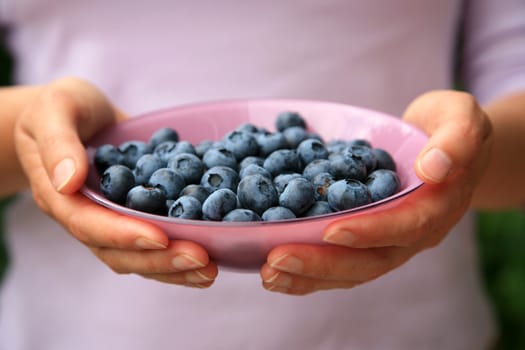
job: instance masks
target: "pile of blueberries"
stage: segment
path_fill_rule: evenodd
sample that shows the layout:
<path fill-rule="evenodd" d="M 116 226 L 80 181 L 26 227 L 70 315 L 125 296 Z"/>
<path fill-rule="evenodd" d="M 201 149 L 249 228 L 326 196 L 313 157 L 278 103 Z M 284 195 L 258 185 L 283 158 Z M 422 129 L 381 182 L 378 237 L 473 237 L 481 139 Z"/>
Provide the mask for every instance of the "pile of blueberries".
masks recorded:
<path fill-rule="evenodd" d="M 249 123 L 243 124 L 228 133 L 219 141 L 206 140 L 196 144 L 180 140 L 177 131 L 171 128 L 161 128 L 154 132 L 147 142 L 135 140 L 127 141 L 117 146 L 105 144 L 95 148 L 94 165 L 100 177 L 100 189 L 104 196 L 115 203 L 143 212 L 183 219 L 225 221 L 273 221 L 321 215 L 362 206 L 388 197 L 400 190 L 400 183 L 393 158 L 387 151 L 374 147 L 365 139 L 323 141 L 320 136 L 308 130 L 305 120 L 299 113 L 292 111 L 283 111 L 276 116 L 276 131 L 272 132 Z"/>

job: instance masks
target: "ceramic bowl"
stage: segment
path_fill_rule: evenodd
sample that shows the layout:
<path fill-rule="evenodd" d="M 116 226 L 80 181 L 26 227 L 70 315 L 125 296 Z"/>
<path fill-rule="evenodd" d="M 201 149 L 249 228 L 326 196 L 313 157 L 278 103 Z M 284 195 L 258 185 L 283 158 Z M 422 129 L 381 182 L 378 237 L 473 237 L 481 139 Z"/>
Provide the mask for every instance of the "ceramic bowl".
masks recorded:
<path fill-rule="evenodd" d="M 157 111 L 136 117 L 103 130 L 86 144 L 90 160 L 96 147 L 107 143 L 118 145 L 125 141 L 134 140 L 147 141 L 152 133 L 161 127 L 171 127 L 177 130 L 181 140 L 186 140 L 195 144 L 203 140 L 217 140 L 242 123 L 251 123 L 274 132 L 277 113 L 287 110 L 297 111 L 304 117 L 310 130 L 320 135 L 324 140 L 361 138 L 369 141 L 373 146 L 387 150 L 394 158 L 401 183 L 401 190 L 391 197 L 361 207 L 315 217 L 269 222 L 219 222 L 176 219 L 140 212 L 112 203 L 101 194 L 99 188 L 99 177 L 91 163 L 89 175 L 82 192 L 92 200 L 112 210 L 156 224 L 172 239 L 190 240 L 201 244 L 221 267 L 238 271 L 255 271 L 265 262 L 268 252 L 275 246 L 286 243 L 324 244 L 321 239 L 323 231 L 333 221 L 351 218 L 354 214 L 374 210 L 382 210 L 395 205 L 422 185 L 422 181 L 417 177 L 413 169 L 415 158 L 427 140 L 427 136 L 418 129 L 395 117 L 376 111 L 337 103 L 302 100 L 231 100 L 188 105 Z"/>

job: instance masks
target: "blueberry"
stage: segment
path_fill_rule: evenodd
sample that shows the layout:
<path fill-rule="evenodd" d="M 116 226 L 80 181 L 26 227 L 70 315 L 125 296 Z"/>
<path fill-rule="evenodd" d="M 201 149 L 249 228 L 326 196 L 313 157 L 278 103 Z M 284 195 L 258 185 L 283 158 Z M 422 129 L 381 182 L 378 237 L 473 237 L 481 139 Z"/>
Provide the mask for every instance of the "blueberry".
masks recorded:
<path fill-rule="evenodd" d="M 274 221 L 290 219 L 295 219 L 296 215 L 289 209 L 285 207 L 279 206 L 274 206 L 276 207 L 271 207 L 264 211 L 261 217 L 264 221 Z"/>
<path fill-rule="evenodd" d="M 279 197 L 271 179 L 256 173 L 255 175 L 248 175 L 240 181 L 237 190 L 237 194 L 240 206 L 247 209 L 250 209 L 260 215 L 268 208 L 277 205 Z"/>
<path fill-rule="evenodd" d="M 223 217 L 223 221 L 230 222 L 239 222 L 258 221 L 262 221 L 261 217 L 256 213 L 250 209 L 238 208 L 229 212 Z"/>
<path fill-rule="evenodd" d="M 332 213 L 333 211 L 329 205 L 327 201 L 316 201 L 310 208 L 310 209 L 303 214 L 303 217 L 309 217 L 322 215 Z"/>
<path fill-rule="evenodd" d="M 192 154 L 196 155 L 197 153 L 194 146 L 190 142 L 186 141 L 180 141 L 176 143 L 174 151 L 171 155 L 176 155 L 186 153 Z"/>
<path fill-rule="evenodd" d="M 336 154 L 330 158 L 331 166 L 330 174 L 333 174 L 336 179 L 355 179 L 361 181 L 365 181 L 367 174 L 366 165 L 362 159 L 358 157 L 354 157 L 350 154 L 346 152 L 342 154 Z"/>
<path fill-rule="evenodd" d="M 126 199 L 127 194 L 130 189 L 135 186 L 135 179 L 132 171 L 126 166 L 116 164 L 118 165 L 113 165 L 107 168 L 102 175 L 100 181 L 100 188 L 103 195 L 110 200 L 118 204 L 124 204 Z"/>
<path fill-rule="evenodd" d="M 156 146 L 152 153 L 156 154 L 160 158 L 167 162 L 174 157 L 180 154 L 191 154 L 196 155 L 197 153 L 193 145 L 186 141 L 175 142 L 173 141 L 164 141 Z"/>
<path fill-rule="evenodd" d="M 239 169 L 241 170 L 247 166 L 253 164 L 261 166 L 263 166 L 264 162 L 264 158 L 256 156 L 249 156 L 245 158 L 239 163 Z"/>
<path fill-rule="evenodd" d="M 198 220 L 202 218 L 202 205 L 200 201 L 194 197 L 190 196 L 182 196 L 175 200 L 169 208 L 168 212 L 168 216 L 171 217 L 183 219 L 189 219 Z"/>
<path fill-rule="evenodd" d="M 367 173 L 371 171 L 376 168 L 376 159 L 370 147 L 361 145 L 353 145 L 346 148 L 343 152 L 349 155 L 355 159 L 361 159 L 365 164 Z"/>
<path fill-rule="evenodd" d="M 274 133 L 263 133 L 259 134 L 256 138 L 259 148 L 260 155 L 263 157 L 266 157 L 273 152 L 277 150 L 282 149 L 289 148 L 288 143 L 283 133 L 279 132 Z"/>
<path fill-rule="evenodd" d="M 313 132 L 309 132 L 308 134 L 308 138 L 311 139 L 315 139 L 326 145 L 326 143 L 321 136 L 317 133 Z"/>
<path fill-rule="evenodd" d="M 204 140 L 200 142 L 194 147 L 195 149 L 196 155 L 201 159 L 204 154 L 204 153 L 214 146 L 214 141 L 208 140 Z"/>
<path fill-rule="evenodd" d="M 291 180 L 296 178 L 300 178 L 304 177 L 301 174 L 297 173 L 285 173 L 277 175 L 273 179 L 273 183 L 279 195 L 283 192 L 286 187 Z"/>
<path fill-rule="evenodd" d="M 362 146 L 370 148 L 372 148 L 372 145 L 368 140 L 360 138 L 356 138 L 349 141 L 348 142 L 348 146 Z"/>
<path fill-rule="evenodd" d="M 329 173 L 331 170 L 331 163 L 329 160 L 325 159 L 316 159 L 306 165 L 303 171 L 302 175 L 306 178 L 311 181 L 317 175 L 321 173 Z"/>
<path fill-rule="evenodd" d="M 371 197 L 367 186 L 359 181 L 350 179 L 344 180 L 346 179 L 337 181 L 328 187 L 327 199 L 330 206 L 334 211 L 339 211 L 353 208 L 368 204 L 371 202 Z"/>
<path fill-rule="evenodd" d="M 101 192 L 111 200 L 137 210 L 176 217 L 196 219 L 233 221 L 272 220 L 282 220 L 305 216 L 320 215 L 361 205 L 390 196 L 399 190 L 400 185 L 394 160 L 388 152 L 379 148 L 373 148 L 367 139 L 335 140 L 325 143 L 320 135 L 307 130 L 306 120 L 296 111 L 284 111 L 277 115 L 275 124 L 277 131 L 273 132 L 250 123 L 241 124 L 218 141 L 204 140 L 195 145 L 187 141 L 181 141 L 176 130 L 168 127 L 160 128 L 152 134 L 148 142 L 133 140 L 124 142 L 117 147 L 108 144 L 100 146 L 95 150 L 93 162 L 97 171 L 101 176 Z"/>
<path fill-rule="evenodd" d="M 201 159 L 194 154 L 188 153 L 182 153 L 176 155 L 169 160 L 166 166 L 178 172 L 182 175 L 184 179 L 187 184 L 194 183 L 199 183 L 200 180 L 204 172 L 205 167 Z"/>
<path fill-rule="evenodd" d="M 227 188 L 233 191 L 236 190 L 239 182 L 239 178 L 238 173 L 234 170 L 228 167 L 224 166 L 216 166 L 207 170 L 202 176 L 200 184 L 210 192 L 223 188 Z"/>
<path fill-rule="evenodd" d="M 191 196 L 203 203 L 210 193 L 210 191 L 201 185 L 195 184 L 190 184 L 185 187 L 182 190 L 179 195 L 180 196 Z"/>
<path fill-rule="evenodd" d="M 327 150 L 328 150 L 330 154 L 339 153 L 340 153 L 345 149 L 348 147 L 348 143 L 346 141 L 338 139 L 330 141 L 326 144 Z"/>
<path fill-rule="evenodd" d="M 167 210 L 166 205 L 166 196 L 163 190 L 159 188 L 155 187 L 148 187 L 140 185 L 134 187 L 128 192 L 126 200 L 126 206 L 132 209 L 144 212 L 161 215 L 166 215 Z"/>
<path fill-rule="evenodd" d="M 279 205 L 288 208 L 293 211 L 296 216 L 299 216 L 306 211 L 312 206 L 315 201 L 315 197 L 313 185 L 305 178 L 297 178 L 291 180 L 286 187 L 279 197 Z"/>
<path fill-rule="evenodd" d="M 289 172 L 293 172 L 302 173 L 302 165 L 300 160 L 295 150 L 286 149 L 282 149 L 273 152 L 266 158 L 262 166 L 267 170 L 274 176 L 284 173 Z"/>
<path fill-rule="evenodd" d="M 179 136 L 176 130 L 173 129 L 169 127 L 165 127 L 163 128 L 157 129 L 151 136 L 149 142 L 151 149 L 153 149 L 159 144 L 165 141 L 169 141 L 178 142 L 179 140 Z"/>
<path fill-rule="evenodd" d="M 288 128 L 293 127 L 300 127 L 306 130 L 306 123 L 304 119 L 300 113 L 295 111 L 283 111 L 277 115 L 276 120 L 275 126 L 278 131 L 282 131 Z"/>
<path fill-rule="evenodd" d="M 257 133 L 258 131 L 258 127 L 255 125 L 251 123 L 242 123 L 242 124 L 238 126 L 235 130 L 237 131 L 244 132 L 253 133 Z"/>
<path fill-rule="evenodd" d="M 234 169 L 238 169 L 238 164 L 237 159 L 233 153 L 229 150 L 223 147 L 218 148 L 212 147 L 203 155 L 202 160 L 204 164 L 207 168 L 211 168 L 217 166 L 225 166 Z"/>
<path fill-rule="evenodd" d="M 394 171 L 396 171 L 396 164 L 393 158 L 389 152 L 383 149 L 379 148 L 373 148 L 372 151 L 376 160 L 376 169 L 386 169 Z"/>
<path fill-rule="evenodd" d="M 124 158 L 120 151 L 114 146 L 110 144 L 105 144 L 96 148 L 94 155 L 94 164 L 97 171 L 100 176 L 107 168 L 113 165 L 122 164 Z"/>
<path fill-rule="evenodd" d="M 258 174 L 266 177 L 272 180 L 272 176 L 269 171 L 268 171 L 264 168 L 261 166 L 254 164 L 250 164 L 240 170 L 239 175 L 241 180 L 245 177 L 249 175 L 251 175 Z"/>
<path fill-rule="evenodd" d="M 123 164 L 127 166 L 131 169 L 135 167 L 137 162 L 139 158 L 146 154 L 151 153 L 152 150 L 148 144 L 142 141 L 133 140 L 135 141 L 127 141 L 123 143 L 118 146 L 118 150 L 120 151 L 123 156 Z"/>
<path fill-rule="evenodd" d="M 388 197 L 394 194 L 399 190 L 400 186 L 400 181 L 398 175 L 394 171 L 386 169 L 379 169 L 372 172 L 368 177 L 366 184 L 370 192 L 372 201 L 377 201 Z"/>
<path fill-rule="evenodd" d="M 303 141 L 298 145 L 297 149 L 297 153 L 302 162 L 306 165 L 313 161 L 317 159 L 328 159 L 328 151 L 324 144 L 320 140 L 310 138 Z"/>
<path fill-rule="evenodd" d="M 309 134 L 304 128 L 296 126 L 295 126 L 287 128 L 283 131 L 283 135 L 286 140 L 287 143 L 289 148 L 293 149 L 297 148 L 300 143 L 305 140 L 309 137 Z"/>
<path fill-rule="evenodd" d="M 168 208 L 168 209 L 172 206 L 175 201 L 175 199 L 171 199 L 167 198 L 166 201 L 166 208 Z"/>
<path fill-rule="evenodd" d="M 166 162 L 175 155 L 177 142 L 168 140 L 160 143 L 154 148 L 152 153 L 154 154 Z"/>
<path fill-rule="evenodd" d="M 183 176 L 177 171 L 167 168 L 160 168 L 153 173 L 150 177 L 148 182 L 148 186 L 161 188 L 165 193 L 167 199 L 176 199 L 186 184 Z"/>
<path fill-rule="evenodd" d="M 237 207 L 237 197 L 235 193 L 231 190 L 226 188 L 222 188 L 217 190 L 209 195 L 202 205 L 203 218 L 207 220 L 221 221 L 225 215 L 229 212 L 233 210 Z"/>
<path fill-rule="evenodd" d="M 333 176 L 330 173 L 324 172 L 316 175 L 311 181 L 314 188 L 316 200 L 321 201 L 327 201 L 327 193 L 328 189 L 335 181 Z"/>
<path fill-rule="evenodd" d="M 248 156 L 255 156 L 259 154 L 259 146 L 254 135 L 250 133 L 238 131 L 232 131 L 227 134 L 223 139 L 224 148 L 232 152 L 238 161 Z"/>
<path fill-rule="evenodd" d="M 165 162 L 154 154 L 145 154 L 137 160 L 135 169 L 133 170 L 135 177 L 135 182 L 138 184 L 144 184 L 148 183 L 150 176 L 157 170 L 166 166 Z"/>

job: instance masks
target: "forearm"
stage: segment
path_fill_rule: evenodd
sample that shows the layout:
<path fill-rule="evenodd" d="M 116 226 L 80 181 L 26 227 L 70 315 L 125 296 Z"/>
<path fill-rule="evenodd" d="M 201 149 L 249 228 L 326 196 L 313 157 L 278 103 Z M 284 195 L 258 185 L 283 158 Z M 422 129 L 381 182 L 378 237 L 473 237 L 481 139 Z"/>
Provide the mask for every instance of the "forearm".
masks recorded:
<path fill-rule="evenodd" d="M 507 96 L 489 104 L 484 108 L 492 122 L 494 135 L 494 142 L 491 160 L 488 165 L 487 170 L 474 196 L 472 204 L 475 208 L 493 210 L 521 206 L 525 205 L 525 161 L 524 157 L 525 151 L 525 91 Z"/>
<path fill-rule="evenodd" d="M 17 119 L 24 109 L 28 102 L 33 100 L 38 92 L 40 91 L 40 87 L 8 87 L 0 88 L 0 198 L 14 194 L 27 187 L 27 181 L 21 167 L 16 153 L 14 139 L 14 130 Z"/>

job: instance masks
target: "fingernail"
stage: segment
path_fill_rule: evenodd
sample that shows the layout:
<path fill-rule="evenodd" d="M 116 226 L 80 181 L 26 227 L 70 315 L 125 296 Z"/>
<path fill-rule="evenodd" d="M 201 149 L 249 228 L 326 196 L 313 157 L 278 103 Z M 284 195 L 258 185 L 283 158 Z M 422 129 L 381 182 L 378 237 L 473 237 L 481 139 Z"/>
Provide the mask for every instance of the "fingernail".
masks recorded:
<path fill-rule="evenodd" d="M 288 288 L 285 288 L 273 285 L 266 285 L 265 287 L 267 291 L 274 292 L 288 294 L 289 290 Z"/>
<path fill-rule="evenodd" d="M 273 283 L 278 277 L 278 276 L 282 273 L 278 272 L 276 273 L 269 278 L 265 279 L 264 282 L 269 283 Z"/>
<path fill-rule="evenodd" d="M 338 230 L 331 232 L 326 235 L 323 237 L 323 241 L 334 244 L 351 247 L 356 240 L 356 236 L 352 233 L 350 231 L 342 230 Z"/>
<path fill-rule="evenodd" d="M 419 171 L 423 174 L 423 176 L 432 181 L 438 183 L 443 181 L 450 171 L 452 166 L 452 162 L 448 155 L 444 152 L 438 148 L 432 148 L 425 154 L 418 164 Z"/>
<path fill-rule="evenodd" d="M 213 281 L 213 279 L 207 276 L 201 272 L 197 270 L 193 271 L 188 271 L 185 275 L 186 282 L 193 284 L 199 284 Z"/>
<path fill-rule="evenodd" d="M 264 282 L 269 283 L 275 286 L 283 288 L 290 288 L 292 285 L 292 278 L 290 275 L 286 274 L 277 273 L 277 274 L 273 276 L 268 280 Z"/>
<path fill-rule="evenodd" d="M 144 237 L 140 237 L 135 240 L 135 242 L 136 246 L 142 249 L 165 249 L 167 246 L 164 244 Z"/>
<path fill-rule="evenodd" d="M 185 284 L 183 284 L 187 287 L 195 288 L 200 289 L 206 289 L 210 287 L 210 283 L 209 282 L 205 283 L 193 283 L 189 282 Z"/>
<path fill-rule="evenodd" d="M 176 270 L 189 270 L 193 269 L 202 268 L 206 266 L 205 264 L 194 258 L 188 255 L 184 254 L 176 256 L 172 259 L 172 264 Z"/>
<path fill-rule="evenodd" d="M 269 262 L 269 265 L 273 268 L 292 273 L 300 273 L 303 271 L 304 265 L 303 261 L 296 257 L 289 255 L 283 255 L 274 260 Z"/>
<path fill-rule="evenodd" d="M 70 158 L 65 158 L 57 164 L 54 170 L 53 174 L 52 183 L 57 191 L 61 191 L 69 182 L 74 175 L 76 171 L 75 164 L 74 160 Z"/>

